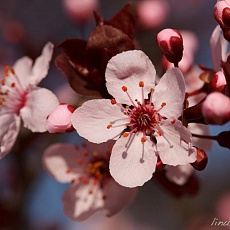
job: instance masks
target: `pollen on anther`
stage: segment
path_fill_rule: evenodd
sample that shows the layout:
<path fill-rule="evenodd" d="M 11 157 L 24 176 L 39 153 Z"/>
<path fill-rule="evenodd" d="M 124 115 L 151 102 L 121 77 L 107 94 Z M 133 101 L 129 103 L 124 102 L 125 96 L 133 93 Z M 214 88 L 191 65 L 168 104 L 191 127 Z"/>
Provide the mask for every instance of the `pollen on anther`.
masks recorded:
<path fill-rule="evenodd" d="M 113 104 L 113 105 L 117 103 L 115 99 L 111 99 L 111 104 Z"/>
<path fill-rule="evenodd" d="M 161 136 L 162 136 L 162 132 L 161 131 L 157 131 L 158 135 Z"/>
<path fill-rule="evenodd" d="M 139 82 L 139 87 L 144 87 L 144 82 L 142 81 Z"/>
<path fill-rule="evenodd" d="M 150 92 L 153 92 L 154 90 L 154 88 L 150 88 Z"/>
<path fill-rule="evenodd" d="M 129 133 L 125 132 L 121 135 L 123 135 L 123 137 L 128 137 Z"/>
<path fill-rule="evenodd" d="M 12 84 L 11 82 L 11 87 L 14 88 L 16 84 L 15 83 L 14 81 Z"/>
<path fill-rule="evenodd" d="M 67 174 L 71 172 L 72 170 L 71 169 L 67 169 L 66 172 Z"/>
<path fill-rule="evenodd" d="M 146 142 L 146 138 L 144 137 L 142 137 L 141 140 L 142 143 Z"/>
<path fill-rule="evenodd" d="M 109 129 L 113 126 L 110 124 L 108 126 L 107 124 L 107 129 Z"/>
<path fill-rule="evenodd" d="M 89 155 L 87 151 L 83 151 L 82 154 L 84 156 L 88 156 Z"/>
<path fill-rule="evenodd" d="M 127 87 L 126 86 L 122 86 L 122 89 L 125 93 L 127 91 Z"/>
<path fill-rule="evenodd" d="M 161 107 L 167 106 L 166 105 L 166 103 L 164 101 L 161 105 Z"/>
<path fill-rule="evenodd" d="M 11 68 L 10 70 L 12 74 L 15 74 L 15 72 L 14 68 Z"/>
<path fill-rule="evenodd" d="M 77 162 L 78 164 L 82 164 L 83 163 L 83 159 L 81 158 L 77 158 Z"/>

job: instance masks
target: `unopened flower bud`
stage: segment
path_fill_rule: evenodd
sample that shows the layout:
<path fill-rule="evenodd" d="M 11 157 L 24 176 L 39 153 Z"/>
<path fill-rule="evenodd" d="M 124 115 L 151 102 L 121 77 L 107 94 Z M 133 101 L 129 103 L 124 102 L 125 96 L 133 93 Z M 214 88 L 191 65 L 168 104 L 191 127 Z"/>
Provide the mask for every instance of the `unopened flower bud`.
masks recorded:
<path fill-rule="evenodd" d="M 230 41 L 230 4 L 228 0 L 221 0 L 223 1 L 219 1 L 215 4 L 214 11 L 214 16 L 217 21 L 222 29 L 223 31 L 224 36 L 226 40 Z"/>
<path fill-rule="evenodd" d="M 63 0 L 64 8 L 71 19 L 77 22 L 86 22 L 93 18 L 93 12 L 97 7 L 98 4 L 98 0 Z"/>
<path fill-rule="evenodd" d="M 223 71 L 218 71 L 212 78 L 210 82 L 210 90 L 213 91 L 217 91 L 221 92 L 225 87 L 227 83 L 226 84 L 226 79 L 224 74 Z"/>
<path fill-rule="evenodd" d="M 223 94 L 219 92 L 212 92 L 212 93 L 208 95 L 202 105 L 202 113 L 206 121 L 210 124 L 223 124 L 229 121 L 230 121 L 230 98 Z"/>
<path fill-rule="evenodd" d="M 46 127 L 48 132 L 53 133 L 59 133 L 70 132 L 74 130 L 71 122 L 71 118 L 72 114 L 75 110 L 75 108 L 74 107 L 67 104 L 60 104 L 48 115 L 46 123 Z"/>
<path fill-rule="evenodd" d="M 169 62 L 171 62 L 175 64 L 177 64 L 181 61 L 183 54 L 183 40 L 181 35 L 179 31 L 171 29 L 165 29 L 163 30 L 157 34 L 157 39 L 158 45 L 165 56 Z"/>
<path fill-rule="evenodd" d="M 195 147 L 197 150 L 197 160 L 194 162 L 190 164 L 194 167 L 193 168 L 199 171 L 201 171 L 205 169 L 208 162 L 208 157 L 205 151 L 204 150 L 197 147 Z"/>
<path fill-rule="evenodd" d="M 145 29 L 152 29 L 156 28 L 160 26 L 166 21 L 168 14 L 169 10 L 169 6 L 167 1 L 163 0 L 145 0 L 138 2 L 138 3 L 136 7 L 136 11 L 139 23 Z"/>

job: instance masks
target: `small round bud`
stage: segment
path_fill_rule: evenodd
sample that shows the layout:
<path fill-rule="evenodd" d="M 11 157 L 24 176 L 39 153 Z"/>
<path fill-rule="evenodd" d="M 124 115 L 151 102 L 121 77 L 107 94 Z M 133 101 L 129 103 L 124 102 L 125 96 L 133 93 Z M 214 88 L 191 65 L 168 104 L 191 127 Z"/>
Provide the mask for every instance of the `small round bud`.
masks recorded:
<path fill-rule="evenodd" d="M 171 62 L 175 64 L 177 64 L 181 61 L 183 54 L 183 39 L 179 31 L 171 29 L 165 29 L 163 30 L 157 34 L 157 39 L 158 45 L 161 50 L 169 62 Z"/>
<path fill-rule="evenodd" d="M 74 130 L 71 121 L 71 116 L 75 109 L 74 107 L 66 104 L 60 104 L 48 115 L 46 123 L 46 127 L 48 132 L 53 133 L 59 133 L 70 132 Z"/>
<path fill-rule="evenodd" d="M 204 150 L 197 147 L 195 147 L 197 150 L 197 160 L 194 162 L 190 164 L 194 167 L 193 168 L 199 171 L 201 171 L 205 169 L 207 165 L 208 161 L 208 157 L 205 151 Z"/>
<path fill-rule="evenodd" d="M 230 131 L 225 131 L 220 133 L 219 133 L 217 137 L 217 141 L 220 146 L 225 147 L 230 149 L 230 140 L 229 142 L 230 138 Z"/>
<path fill-rule="evenodd" d="M 202 105 L 202 113 L 207 123 L 212 124 L 218 124 L 220 125 L 230 121 L 230 98 L 223 94 L 219 92 L 211 92 L 206 98 Z"/>

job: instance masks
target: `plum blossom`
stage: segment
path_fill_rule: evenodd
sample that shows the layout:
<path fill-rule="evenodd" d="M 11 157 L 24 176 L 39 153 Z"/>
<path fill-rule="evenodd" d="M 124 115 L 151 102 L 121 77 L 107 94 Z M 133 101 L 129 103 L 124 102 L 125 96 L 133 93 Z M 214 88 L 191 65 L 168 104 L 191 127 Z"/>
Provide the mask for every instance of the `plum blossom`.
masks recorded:
<path fill-rule="evenodd" d="M 46 116 L 58 105 L 58 101 L 55 95 L 48 89 L 37 87 L 41 80 L 47 75 L 53 51 L 53 44 L 47 43 L 43 49 L 41 56 L 38 57 L 32 67 L 32 60 L 27 57 L 23 57 L 16 62 L 13 68 L 6 66 L 5 69 L 5 77 L 1 80 L 0 89 L 0 131 L 1 129 L 0 138 L 0 158 L 4 157 L 11 149 L 17 137 L 20 127 L 21 119 L 24 123 L 24 126 L 34 132 L 42 132 L 46 131 Z"/>
<path fill-rule="evenodd" d="M 149 58 L 141 51 L 134 50 L 121 53 L 115 56 L 109 61 L 106 71 L 106 84 L 108 91 L 114 98 L 110 100 L 108 99 L 100 99 L 87 101 L 72 114 L 72 124 L 79 134 L 90 141 L 96 143 L 100 143 L 105 142 L 111 139 L 117 140 L 112 150 L 110 161 L 110 173 L 119 184 L 128 187 L 134 187 L 143 185 L 146 181 L 150 180 L 155 170 L 158 156 L 163 163 L 169 165 L 184 165 L 196 161 L 196 149 L 191 146 L 191 135 L 188 131 L 178 119 L 182 114 L 185 95 L 185 85 L 183 76 L 178 68 L 173 68 L 168 70 L 161 79 L 157 85 L 155 85 L 156 70 Z"/>
<path fill-rule="evenodd" d="M 111 152 L 111 148 L 114 142 L 109 142 L 98 145 L 86 142 L 80 147 L 69 144 L 57 143 L 47 148 L 44 153 L 43 158 L 43 166 L 50 175 L 60 182 L 64 183 L 71 182 L 70 187 L 65 192 L 62 199 L 64 208 L 64 212 L 66 216 L 73 220 L 82 221 L 88 218 L 96 212 L 101 210 L 109 217 L 119 212 L 122 208 L 133 200 L 137 192 L 137 188 L 131 188 L 133 189 L 123 187 L 114 181 L 109 172 L 109 159 Z"/>

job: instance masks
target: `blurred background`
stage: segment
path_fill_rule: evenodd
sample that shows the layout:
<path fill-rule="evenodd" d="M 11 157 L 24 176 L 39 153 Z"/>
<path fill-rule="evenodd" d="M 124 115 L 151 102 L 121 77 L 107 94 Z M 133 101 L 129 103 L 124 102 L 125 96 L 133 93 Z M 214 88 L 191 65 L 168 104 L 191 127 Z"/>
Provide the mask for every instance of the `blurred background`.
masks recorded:
<path fill-rule="evenodd" d="M 225 221 L 230 221 L 230 184 L 229 180 L 230 170 L 229 164 L 230 160 L 230 153 L 227 148 L 223 148 L 213 142 L 208 148 L 207 152 L 209 159 L 208 165 L 204 171 L 196 173 L 198 191 L 193 194 L 185 192 L 179 197 L 160 186 L 154 178 L 139 189 L 139 193 L 134 202 L 117 215 L 108 219 L 99 213 L 83 223 L 76 223 L 65 217 L 62 210 L 61 197 L 68 185 L 60 184 L 46 174 L 41 165 L 41 157 L 44 149 L 52 143 L 63 141 L 76 144 L 81 142 L 81 138 L 76 133 L 66 134 L 33 134 L 22 128 L 19 138 L 12 152 L 0 161 L 0 230 L 73 230 L 113 230 L 117 229 L 124 230 L 197 230 L 220 229 L 211 225 L 215 218 Z M 26 55 L 34 59 L 39 56 L 42 48 L 48 40 L 57 45 L 69 38 L 78 38 L 87 39 L 91 30 L 96 27 L 94 21 L 75 17 L 66 0 L 0 0 L 0 70 L 7 64 L 12 65 L 19 58 Z M 138 16 L 136 38 L 140 48 L 147 54 L 160 71 L 161 54 L 155 40 L 156 33 L 162 29 L 170 27 L 180 30 L 189 30 L 194 32 L 198 39 L 199 47 L 195 56 L 195 62 L 210 67 L 212 67 L 209 40 L 212 32 L 217 24 L 213 16 L 213 8 L 216 2 L 215 0 L 165 0 L 162 7 L 151 13 L 156 15 L 152 18 L 153 25 L 146 25 Z M 138 12 L 136 6 L 143 1 L 107 0 L 98 0 L 94 7 L 106 19 L 110 18 L 126 4 L 132 2 L 134 13 Z M 48 77 L 42 82 L 43 86 L 52 90 L 56 93 L 60 92 L 60 88 L 67 83 L 66 78 L 55 68 L 54 59 L 61 51 L 56 47 Z M 229 130 L 230 124 L 223 126 L 211 126 L 210 131 L 212 135 L 216 135 L 222 130 Z M 75 94 L 74 101 L 78 98 Z"/>

